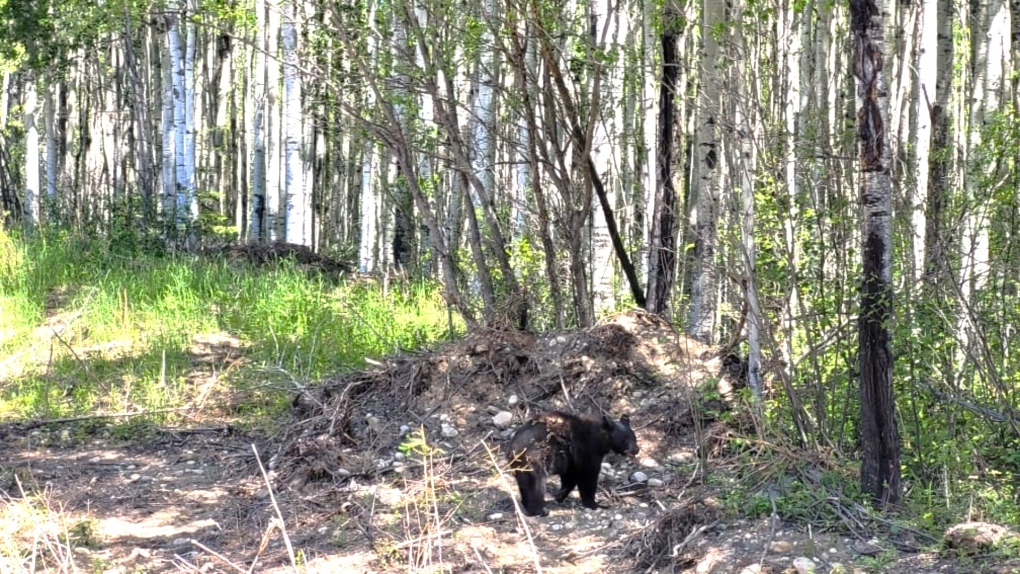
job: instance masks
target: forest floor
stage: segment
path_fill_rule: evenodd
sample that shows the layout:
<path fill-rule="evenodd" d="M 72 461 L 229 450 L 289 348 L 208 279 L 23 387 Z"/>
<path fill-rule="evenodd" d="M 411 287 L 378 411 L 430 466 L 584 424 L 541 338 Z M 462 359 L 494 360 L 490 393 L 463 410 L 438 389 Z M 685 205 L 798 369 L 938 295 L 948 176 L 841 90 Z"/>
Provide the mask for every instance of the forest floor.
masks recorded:
<path fill-rule="evenodd" d="M 615 572 L 786 573 L 811 560 L 816 572 L 1020 572 L 1020 561 L 1001 557 L 951 556 L 939 551 L 940 540 L 843 499 L 837 488 L 852 478 L 857 465 L 756 438 L 753 421 L 739 400 L 740 366 L 678 333 L 656 317 L 635 310 L 588 330 L 545 335 L 490 331 L 318 383 L 296 396 L 290 418 L 269 431 L 245 431 L 222 399 L 218 410 L 190 413 L 192 425 L 172 428 L 105 418 L 0 425 L 0 545 L 22 544 L 24 561 L 0 563 L 0 573 L 28 571 L 157 572 L 394 572 L 398 571 L 600 573 Z M 512 501 L 518 496 L 502 456 L 507 437 L 529 414 L 548 408 L 630 415 L 642 451 L 633 460 L 609 455 L 600 478 L 599 501 L 609 507 L 593 511 L 580 507 L 576 494 L 545 517 L 520 517 Z M 226 335 L 195 337 L 194 384 L 204 385 L 243 356 L 243 346 Z M 790 507 L 799 492 L 803 503 Z"/>

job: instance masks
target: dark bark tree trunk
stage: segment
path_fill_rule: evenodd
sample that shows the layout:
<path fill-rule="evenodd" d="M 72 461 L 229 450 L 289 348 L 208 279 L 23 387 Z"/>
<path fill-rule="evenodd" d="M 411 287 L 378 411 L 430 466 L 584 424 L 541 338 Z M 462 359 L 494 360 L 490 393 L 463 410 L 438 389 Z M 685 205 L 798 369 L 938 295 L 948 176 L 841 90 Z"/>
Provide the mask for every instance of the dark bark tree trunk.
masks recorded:
<path fill-rule="evenodd" d="M 676 246 L 678 233 L 677 218 L 677 198 L 672 179 L 673 149 L 673 133 L 675 126 L 675 97 L 677 72 L 676 35 L 671 29 L 662 33 L 662 82 L 660 88 L 659 113 L 660 112 L 657 160 L 658 172 L 650 237 L 646 310 L 661 315 L 667 312 L 675 282 L 677 257 Z"/>
<path fill-rule="evenodd" d="M 860 398 L 861 408 L 860 430 L 862 451 L 861 487 L 878 505 L 898 504 L 901 489 L 899 440 L 892 383 L 892 358 L 888 325 L 892 315 L 892 218 L 890 156 L 884 118 L 887 107 L 888 91 L 882 71 L 884 42 L 881 13 L 874 0 L 850 0 L 853 59 L 857 90 L 857 129 L 860 157 L 860 186 L 863 209 L 863 275 L 859 321 Z"/>

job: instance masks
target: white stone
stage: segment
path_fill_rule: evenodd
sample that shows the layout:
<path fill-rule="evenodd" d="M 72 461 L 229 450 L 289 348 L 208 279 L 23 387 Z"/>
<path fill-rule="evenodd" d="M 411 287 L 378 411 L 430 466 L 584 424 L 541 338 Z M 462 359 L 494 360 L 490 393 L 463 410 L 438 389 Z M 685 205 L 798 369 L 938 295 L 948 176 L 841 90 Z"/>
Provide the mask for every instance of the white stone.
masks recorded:
<path fill-rule="evenodd" d="M 504 429 L 508 428 L 511 424 L 513 419 L 513 414 L 507 411 L 502 411 L 493 416 L 493 423 L 497 428 Z"/>
<path fill-rule="evenodd" d="M 649 457 L 644 457 L 646 458 L 641 459 L 640 464 L 642 467 L 649 468 L 657 468 L 661 465 L 653 458 Z"/>
<path fill-rule="evenodd" d="M 652 488 L 658 488 L 663 486 L 663 480 L 656 478 L 649 478 L 647 481 L 647 485 Z"/>
<path fill-rule="evenodd" d="M 410 428 L 409 426 L 405 424 L 406 425 L 401 425 L 399 428 L 401 434 L 405 434 L 409 432 Z"/>
<path fill-rule="evenodd" d="M 515 394 L 513 394 L 509 396 L 508 401 L 508 405 L 513 406 L 515 406 L 519 401 L 519 397 Z"/>
<path fill-rule="evenodd" d="M 493 521 L 502 520 L 504 516 L 503 513 L 497 512 L 498 513 L 493 513 L 487 516 L 487 520 Z"/>
<path fill-rule="evenodd" d="M 399 461 L 404 461 L 406 457 L 407 456 L 403 453 L 398 451 L 394 453 L 394 460 Z"/>
<path fill-rule="evenodd" d="M 647 475 L 643 472 L 639 471 L 635 471 L 635 472 L 631 474 L 630 479 L 632 482 L 639 483 L 645 483 L 648 479 Z"/>
<path fill-rule="evenodd" d="M 441 425 L 441 432 L 444 437 L 449 438 L 458 436 L 459 432 L 454 426 L 448 423 L 444 422 Z"/>
<path fill-rule="evenodd" d="M 816 570 L 816 565 L 810 558 L 804 557 L 799 557 L 793 560 L 793 566 L 797 571 L 798 574 L 813 574 Z"/>

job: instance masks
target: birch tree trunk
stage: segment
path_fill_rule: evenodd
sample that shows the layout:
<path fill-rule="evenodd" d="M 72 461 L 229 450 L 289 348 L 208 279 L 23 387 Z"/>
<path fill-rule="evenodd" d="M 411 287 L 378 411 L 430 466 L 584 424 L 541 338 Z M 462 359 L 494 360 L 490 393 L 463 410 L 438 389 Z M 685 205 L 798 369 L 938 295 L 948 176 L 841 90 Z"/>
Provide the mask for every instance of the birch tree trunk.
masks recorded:
<path fill-rule="evenodd" d="M 298 46 L 297 21 L 299 14 L 297 0 L 288 0 L 284 5 L 286 12 L 284 16 L 281 31 L 283 44 L 284 118 L 285 173 L 284 177 L 286 204 L 286 227 L 285 240 L 289 243 L 309 246 L 306 196 L 304 186 L 304 165 L 302 155 L 302 144 L 304 133 L 302 121 L 301 98 L 302 87 L 300 74 L 298 68 Z"/>
<path fill-rule="evenodd" d="M 999 109 L 1003 93 L 1004 65 L 1010 54 L 1010 35 L 1009 12 L 1004 0 L 981 0 L 972 6 L 976 8 L 972 22 L 973 51 L 972 62 L 972 91 L 967 148 L 970 166 L 965 172 L 964 182 L 968 197 L 978 200 L 970 206 L 963 237 L 963 255 L 961 283 L 965 301 L 970 301 L 973 294 L 983 288 L 989 275 L 989 219 L 988 204 L 978 198 L 985 196 L 980 191 L 982 180 L 990 181 L 998 165 L 982 151 L 983 134 L 986 124 Z"/>
<path fill-rule="evenodd" d="M 650 265 L 652 255 L 649 249 L 653 242 L 657 187 L 659 178 L 657 137 L 659 133 L 659 127 L 657 113 L 661 104 L 661 95 L 656 88 L 655 75 L 649 72 L 655 68 L 655 45 L 662 42 L 662 37 L 656 38 L 652 30 L 654 18 L 658 11 L 658 3 L 653 0 L 645 0 L 642 5 L 642 22 L 641 26 L 643 53 L 643 68 L 647 71 L 643 75 L 641 105 L 643 112 L 641 119 L 642 133 L 642 142 L 645 154 L 645 160 L 641 166 L 641 182 L 643 191 L 642 250 L 636 260 L 645 264 L 645 281 L 648 286 L 648 299 L 652 297 L 650 285 Z"/>
<path fill-rule="evenodd" d="M 186 0 L 186 11 L 184 15 L 186 31 L 186 38 L 183 63 L 185 96 L 184 101 L 184 196 L 178 195 L 178 205 L 179 211 L 190 225 L 198 222 L 198 203 L 196 189 L 196 131 L 195 96 L 197 86 L 195 80 L 196 36 L 196 24 L 190 21 L 190 16 L 197 14 L 196 0 Z"/>
<path fill-rule="evenodd" d="M 175 112 L 174 85 L 174 57 L 172 50 L 164 55 L 160 49 L 158 59 L 160 63 L 162 94 L 161 138 L 162 174 L 162 185 L 160 206 L 166 225 L 175 218 L 176 192 L 176 133 L 174 117 Z M 169 42 L 171 38 L 171 20 L 176 17 L 172 14 L 168 14 L 162 21 Z"/>
<path fill-rule="evenodd" d="M 187 94 L 185 65 L 186 55 L 186 45 L 181 41 L 180 20 L 183 16 L 183 11 L 169 15 L 171 20 L 168 32 L 168 42 L 173 86 L 172 93 L 173 103 L 175 184 L 174 193 L 173 220 L 178 228 L 186 226 L 190 200 L 188 193 L 191 177 L 188 168 L 186 140 L 187 124 Z"/>
<path fill-rule="evenodd" d="M 379 236 L 379 223 L 381 219 L 381 195 L 376 187 L 377 177 L 377 151 L 374 142 L 367 137 L 358 141 L 362 146 L 360 200 L 359 267 L 360 273 L 370 273 L 378 270 L 379 265 L 377 249 L 377 243 Z M 366 39 L 366 63 L 368 68 L 375 69 L 379 48 L 376 34 L 369 34 Z M 377 105 L 375 90 L 367 90 L 365 105 L 366 109 L 375 109 Z M 377 2 L 368 2 L 368 18 L 374 20 L 376 16 Z"/>
<path fill-rule="evenodd" d="M 46 169 L 46 195 L 49 209 L 53 210 L 56 204 L 57 194 L 58 164 L 57 136 L 55 122 L 55 111 L 54 94 L 55 86 L 53 82 L 47 82 L 45 93 L 44 111 L 45 125 Z"/>
<path fill-rule="evenodd" d="M 937 36 L 934 87 L 929 110 L 931 131 L 930 158 L 925 190 L 927 194 L 924 235 L 924 250 L 923 261 L 925 285 L 929 290 L 935 286 L 941 274 L 949 270 L 946 266 L 946 244 L 950 239 L 943 234 L 946 204 L 952 183 L 950 177 L 953 154 L 949 146 L 952 140 L 949 136 L 950 126 L 947 111 L 950 107 L 954 54 L 953 41 L 951 33 L 952 24 L 950 0 L 937 0 L 935 9 L 942 18 L 937 18 Z M 926 12 L 925 22 L 929 23 Z M 925 10 L 930 9 L 926 3 Z"/>
<path fill-rule="evenodd" d="M 267 176 L 266 123 L 266 113 L 268 106 L 267 88 L 266 84 L 268 41 L 266 34 L 267 6 L 264 0 L 255 0 L 256 23 L 255 34 L 255 47 L 253 51 L 253 68 L 251 74 L 252 130 L 251 203 L 249 241 L 262 242 L 266 237 L 266 186 Z"/>
<path fill-rule="evenodd" d="M 892 230 L 891 155 L 885 130 L 889 96 L 883 69 L 884 39 L 881 8 L 872 0 L 850 0 L 852 46 L 858 110 L 857 121 L 860 189 L 863 206 L 863 226 L 861 304 L 859 319 L 859 356 L 861 420 L 860 424 L 862 459 L 861 487 L 878 505 L 894 505 L 898 503 L 901 489 L 900 468 L 900 449 L 892 382 L 892 360 L 889 326 L 892 315 Z"/>
<path fill-rule="evenodd" d="M 719 131 L 720 62 L 720 46 L 716 37 L 718 27 L 726 25 L 725 3 L 714 0 L 704 0 L 702 15 L 702 33 L 703 55 L 700 68 L 701 78 L 698 98 L 699 102 L 697 129 L 697 173 L 695 195 L 695 223 L 690 307 L 688 313 L 688 332 L 696 339 L 709 343 L 715 338 L 716 295 L 716 271 L 715 267 L 719 197 L 719 166 L 721 159 L 718 143 Z"/>
<path fill-rule="evenodd" d="M 621 15 L 614 11 L 611 1 L 590 0 L 587 8 L 590 13 L 590 20 L 593 24 L 589 41 L 592 47 L 592 54 L 615 54 L 615 62 L 611 57 L 606 59 L 603 75 L 603 87 L 599 99 L 602 110 L 594 124 L 591 159 L 594 167 L 594 176 L 603 182 L 608 203 L 612 208 L 617 205 L 618 179 L 614 173 L 620 165 L 618 153 L 622 89 L 622 73 L 619 69 L 624 53 L 620 41 L 618 21 Z M 591 272 L 593 307 L 597 315 L 609 313 L 615 308 L 613 249 L 606 209 L 594 205 L 591 216 Z M 604 32 L 604 40 L 598 37 L 598 32 Z"/>
<path fill-rule="evenodd" d="M 24 198 L 25 220 L 30 228 L 38 227 L 40 220 L 40 192 L 41 194 L 39 136 L 36 121 L 38 110 L 37 82 L 33 74 L 27 74 L 24 81 L 24 98 L 23 109 L 25 132 L 25 191 Z"/>
<path fill-rule="evenodd" d="M 267 0 L 267 16 L 266 27 L 267 45 L 266 68 L 266 152 L 265 219 L 267 239 L 271 242 L 283 240 L 285 236 L 285 215 L 281 210 L 281 188 L 283 169 L 282 152 L 282 120 L 280 96 L 281 81 L 280 72 L 279 46 L 281 5 L 277 0 Z"/>
<path fill-rule="evenodd" d="M 913 277 L 918 281 L 925 272 L 926 267 L 924 255 L 926 231 L 926 221 L 924 200 L 929 189 L 930 151 L 932 143 L 932 109 L 934 104 L 938 104 L 936 97 L 936 81 L 938 66 L 938 35 L 939 19 L 938 6 L 941 0 L 923 0 L 916 5 L 920 13 L 918 20 L 918 44 L 916 68 L 916 76 L 915 113 L 916 123 L 914 143 L 914 176 L 916 184 L 910 196 L 913 260 Z M 951 14 L 942 14 L 943 19 L 951 21 Z"/>

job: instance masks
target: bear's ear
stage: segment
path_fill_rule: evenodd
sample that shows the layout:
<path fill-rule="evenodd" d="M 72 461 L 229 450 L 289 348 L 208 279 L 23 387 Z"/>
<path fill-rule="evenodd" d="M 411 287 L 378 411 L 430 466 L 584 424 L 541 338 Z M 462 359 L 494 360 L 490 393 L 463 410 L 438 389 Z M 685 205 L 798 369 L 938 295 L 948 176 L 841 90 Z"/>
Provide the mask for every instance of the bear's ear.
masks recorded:
<path fill-rule="evenodd" d="M 623 415 L 620 420 L 621 425 L 629 429 L 630 427 L 630 419 L 629 415 Z"/>
<path fill-rule="evenodd" d="M 602 420 L 603 429 L 610 430 L 614 429 L 616 425 L 614 421 L 607 415 L 603 415 Z"/>

